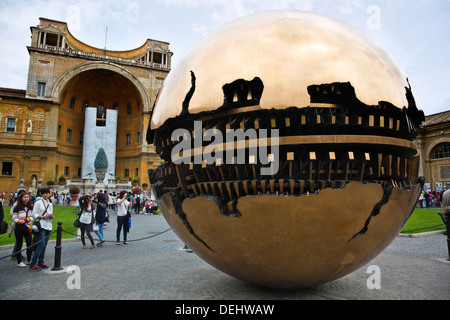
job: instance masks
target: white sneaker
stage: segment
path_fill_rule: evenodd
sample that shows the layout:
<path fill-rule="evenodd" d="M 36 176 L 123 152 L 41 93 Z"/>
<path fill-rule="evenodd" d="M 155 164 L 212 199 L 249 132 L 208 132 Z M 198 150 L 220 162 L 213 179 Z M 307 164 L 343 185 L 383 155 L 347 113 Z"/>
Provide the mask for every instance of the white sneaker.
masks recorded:
<path fill-rule="evenodd" d="M 21 263 L 17 264 L 18 267 L 26 267 L 26 266 L 23 262 L 19 262 Z"/>

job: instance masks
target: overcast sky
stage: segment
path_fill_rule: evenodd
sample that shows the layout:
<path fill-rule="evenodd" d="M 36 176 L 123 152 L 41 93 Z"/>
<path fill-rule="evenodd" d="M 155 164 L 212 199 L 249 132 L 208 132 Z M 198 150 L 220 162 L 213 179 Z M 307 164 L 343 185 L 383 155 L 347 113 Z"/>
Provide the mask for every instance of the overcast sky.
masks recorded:
<path fill-rule="evenodd" d="M 141 46 L 148 38 L 169 42 L 173 54 L 172 69 L 196 43 L 213 30 L 230 21 L 255 12 L 278 9 L 291 9 L 309 11 L 333 17 L 350 24 L 366 33 L 388 52 L 407 74 L 419 98 L 426 115 L 450 110 L 450 0 L 73 0 L 0 0 L 0 87 L 26 89 L 29 58 L 26 46 L 30 45 L 30 26 L 38 25 L 41 17 L 67 22 L 69 30 L 78 40 L 95 47 L 104 48 L 107 27 L 106 47 L 110 50 L 128 50 Z"/>

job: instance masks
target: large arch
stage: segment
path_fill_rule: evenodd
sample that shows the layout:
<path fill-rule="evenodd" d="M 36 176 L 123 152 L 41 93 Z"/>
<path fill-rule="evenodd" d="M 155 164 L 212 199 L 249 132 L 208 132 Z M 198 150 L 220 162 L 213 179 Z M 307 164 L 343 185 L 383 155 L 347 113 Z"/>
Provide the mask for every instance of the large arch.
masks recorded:
<path fill-rule="evenodd" d="M 143 105 L 143 110 L 147 111 L 150 110 L 150 100 L 146 91 L 144 87 L 137 77 L 136 77 L 124 68 L 119 66 L 115 64 L 110 63 L 106 64 L 101 62 L 89 62 L 84 64 L 77 66 L 65 72 L 57 81 L 53 87 L 52 92 L 52 101 L 58 104 L 61 100 L 61 96 L 65 87 L 73 78 L 82 73 L 86 71 L 100 69 L 108 70 L 119 74 L 123 76 L 131 82 L 136 88 L 141 96 L 141 98 Z"/>
<path fill-rule="evenodd" d="M 101 120 L 108 110 L 116 110 L 118 119 L 115 129 L 116 149 L 112 151 L 115 155 L 114 166 L 117 178 L 139 178 L 142 148 L 145 126 L 144 115 L 149 103 L 146 91 L 139 80 L 127 70 L 117 65 L 93 62 L 84 64 L 70 69 L 56 82 L 52 92 L 52 99 L 59 105 L 58 116 L 56 124 L 58 153 L 55 162 L 58 176 L 63 175 L 67 177 L 80 178 L 84 169 L 83 159 L 85 150 L 85 139 L 92 138 L 93 131 L 85 129 L 86 114 L 90 114 L 92 120 L 92 108 L 97 108 L 97 127 L 107 126 L 106 121 Z M 99 129 L 94 132 L 98 134 L 103 130 Z M 111 137 L 112 131 L 107 134 Z"/>

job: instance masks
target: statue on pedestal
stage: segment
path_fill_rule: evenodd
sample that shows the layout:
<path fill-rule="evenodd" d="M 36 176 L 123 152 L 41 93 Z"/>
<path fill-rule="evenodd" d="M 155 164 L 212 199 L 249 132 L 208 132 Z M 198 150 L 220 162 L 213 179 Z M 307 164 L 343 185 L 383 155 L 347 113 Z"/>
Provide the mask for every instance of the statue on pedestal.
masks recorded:
<path fill-rule="evenodd" d="M 97 184 L 102 184 L 106 174 L 108 166 L 108 162 L 106 154 L 104 148 L 99 148 L 98 152 L 96 156 L 94 164 L 95 172 L 97 180 Z"/>

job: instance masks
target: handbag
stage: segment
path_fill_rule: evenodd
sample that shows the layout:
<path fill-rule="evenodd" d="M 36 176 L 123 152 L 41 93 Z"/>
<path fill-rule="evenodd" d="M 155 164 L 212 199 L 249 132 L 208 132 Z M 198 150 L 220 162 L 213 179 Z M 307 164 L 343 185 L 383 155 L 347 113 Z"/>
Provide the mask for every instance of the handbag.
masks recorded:
<path fill-rule="evenodd" d="M 41 225 L 40 220 L 38 220 L 36 219 L 33 224 L 33 228 L 32 226 L 33 231 L 38 232 L 40 232 L 42 230 L 42 226 Z M 45 207 L 45 210 L 43 214 L 41 215 L 44 216 L 47 212 L 48 207 L 49 206 Z"/>
<path fill-rule="evenodd" d="M 33 224 L 33 231 L 38 232 L 40 232 L 42 229 L 41 225 L 40 220 L 35 220 Z"/>
<path fill-rule="evenodd" d="M 8 229 L 8 223 L 6 221 L 2 221 L 0 225 L 0 234 L 4 234 L 7 233 Z"/>
<path fill-rule="evenodd" d="M 83 211 L 83 208 L 79 208 L 81 209 L 77 212 L 77 217 L 73 224 L 76 228 L 80 228 L 80 223 L 79 219 Z"/>

